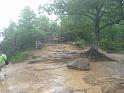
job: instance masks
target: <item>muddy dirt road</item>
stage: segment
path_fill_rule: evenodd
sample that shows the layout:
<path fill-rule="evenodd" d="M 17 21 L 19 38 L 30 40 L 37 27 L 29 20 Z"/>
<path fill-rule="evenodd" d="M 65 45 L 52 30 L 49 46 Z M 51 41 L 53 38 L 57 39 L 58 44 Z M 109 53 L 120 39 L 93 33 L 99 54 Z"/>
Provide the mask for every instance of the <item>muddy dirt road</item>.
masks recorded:
<path fill-rule="evenodd" d="M 118 54 L 109 54 L 109 56 L 113 56 L 112 57 L 120 60 L 120 62 L 91 62 L 91 70 L 87 71 L 71 70 L 66 67 L 67 63 L 78 58 L 79 54 L 82 50 L 71 45 L 67 44 L 47 44 L 43 49 L 35 51 L 34 50 L 30 59 L 24 63 L 13 64 L 9 64 L 7 68 L 7 77 L 3 79 L 2 77 L 0 80 L 0 93 L 107 93 L 104 87 L 107 85 L 109 86 L 109 84 L 113 84 L 113 81 L 123 80 L 121 81 L 123 84 L 124 74 L 124 55 Z M 32 62 L 32 60 L 40 60 L 35 63 Z M 117 93 L 123 93 L 124 93 L 122 89 L 121 92 L 117 92 Z M 112 93 L 112 92 L 110 92 L 108 93 Z"/>

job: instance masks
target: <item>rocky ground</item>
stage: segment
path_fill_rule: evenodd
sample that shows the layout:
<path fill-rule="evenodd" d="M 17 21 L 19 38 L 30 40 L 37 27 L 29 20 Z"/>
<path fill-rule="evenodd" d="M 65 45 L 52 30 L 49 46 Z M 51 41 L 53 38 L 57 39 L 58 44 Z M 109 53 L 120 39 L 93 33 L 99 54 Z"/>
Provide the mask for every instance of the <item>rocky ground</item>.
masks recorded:
<path fill-rule="evenodd" d="M 106 54 L 109 56 L 117 60 L 119 60 L 119 62 L 106 62 L 108 61 L 100 62 L 90 62 L 90 70 L 86 71 L 67 69 L 67 64 L 81 58 L 79 56 L 83 49 L 78 48 L 69 44 L 46 44 L 45 47 L 39 50 L 33 51 L 28 61 L 22 63 L 14 64 L 8 64 L 10 65 L 6 68 L 7 70 L 7 74 L 6 78 L 0 78 L 0 93 L 124 93 L 124 55 L 120 54 Z"/>

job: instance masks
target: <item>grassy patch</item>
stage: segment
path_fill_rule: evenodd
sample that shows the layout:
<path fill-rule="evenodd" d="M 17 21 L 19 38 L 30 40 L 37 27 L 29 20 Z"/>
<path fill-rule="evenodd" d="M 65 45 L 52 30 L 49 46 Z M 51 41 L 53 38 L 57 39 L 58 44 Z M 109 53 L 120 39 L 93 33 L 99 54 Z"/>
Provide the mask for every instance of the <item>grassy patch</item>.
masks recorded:
<path fill-rule="evenodd" d="M 31 52 L 27 51 L 25 52 L 18 52 L 14 55 L 10 57 L 10 62 L 14 63 L 23 62 L 31 55 Z"/>

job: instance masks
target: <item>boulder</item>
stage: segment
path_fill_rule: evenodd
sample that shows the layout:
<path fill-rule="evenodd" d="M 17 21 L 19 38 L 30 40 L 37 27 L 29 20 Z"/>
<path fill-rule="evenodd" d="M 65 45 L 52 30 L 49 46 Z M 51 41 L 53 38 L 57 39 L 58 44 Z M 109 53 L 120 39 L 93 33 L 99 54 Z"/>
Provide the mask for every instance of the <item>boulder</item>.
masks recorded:
<path fill-rule="evenodd" d="M 74 69 L 85 70 L 89 70 L 90 68 L 90 63 L 88 59 L 86 58 L 83 58 L 76 60 L 73 62 L 69 62 L 67 65 L 68 68 L 70 69 Z"/>

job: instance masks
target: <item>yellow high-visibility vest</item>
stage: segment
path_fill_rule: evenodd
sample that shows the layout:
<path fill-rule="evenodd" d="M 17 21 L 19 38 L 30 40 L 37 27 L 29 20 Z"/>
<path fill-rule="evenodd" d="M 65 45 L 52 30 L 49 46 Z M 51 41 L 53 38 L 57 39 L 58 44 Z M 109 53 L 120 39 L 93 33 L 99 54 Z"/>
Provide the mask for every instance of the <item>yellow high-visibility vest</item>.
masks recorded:
<path fill-rule="evenodd" d="M 7 56 L 5 54 L 1 54 L 0 59 L 0 64 L 5 64 L 6 59 L 7 61 Z"/>

